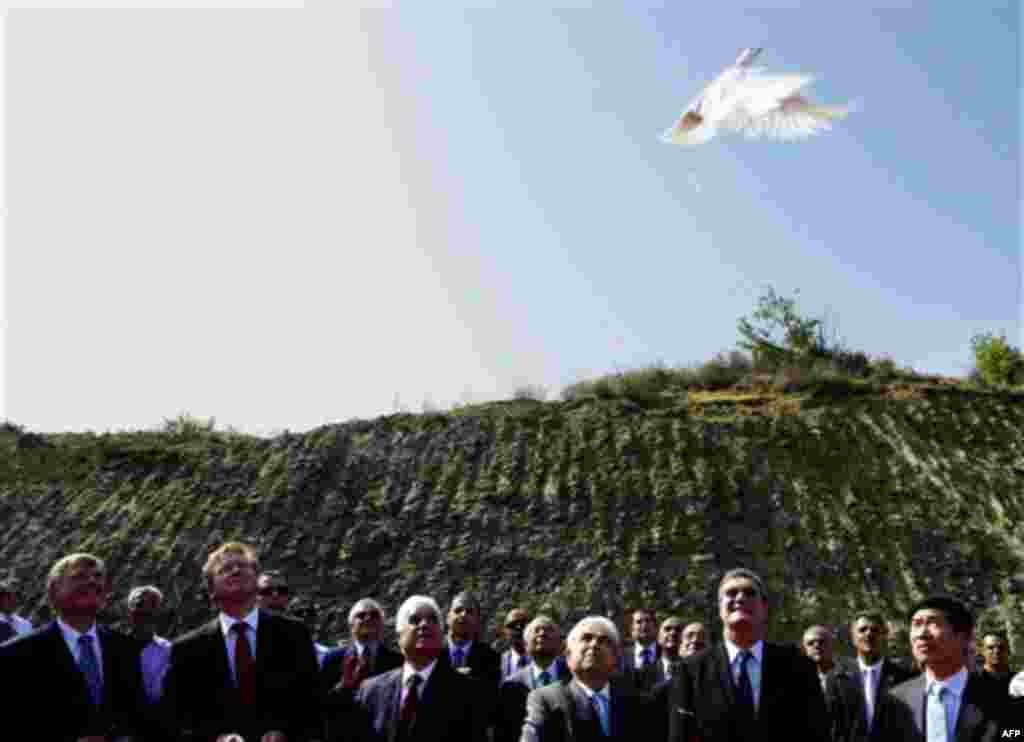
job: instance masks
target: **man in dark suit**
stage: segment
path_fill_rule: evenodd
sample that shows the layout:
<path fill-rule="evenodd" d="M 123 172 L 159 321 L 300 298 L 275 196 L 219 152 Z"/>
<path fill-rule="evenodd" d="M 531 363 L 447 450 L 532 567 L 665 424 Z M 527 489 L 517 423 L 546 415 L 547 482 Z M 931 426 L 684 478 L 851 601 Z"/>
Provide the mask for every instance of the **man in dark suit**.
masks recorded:
<path fill-rule="evenodd" d="M 520 742 L 594 742 L 606 740 L 664 739 L 663 715 L 650 713 L 648 697 L 617 673 L 621 643 L 617 628 L 609 619 L 599 616 L 591 616 L 581 620 L 570 632 L 567 644 L 567 662 L 573 677 L 568 683 L 556 683 L 531 691 L 527 698 L 526 713 Z"/>
<path fill-rule="evenodd" d="M 637 673 L 654 664 L 660 659 L 661 650 L 657 642 L 658 629 L 656 614 L 654 608 L 642 607 L 632 611 L 630 625 L 632 641 L 624 646 L 621 653 L 619 663 L 619 670 L 629 678 L 635 678 Z"/>
<path fill-rule="evenodd" d="M 699 622 L 692 622 L 684 627 L 679 654 L 683 658 L 697 654 L 707 648 L 706 630 L 703 624 Z"/>
<path fill-rule="evenodd" d="M 531 618 L 528 612 L 524 608 L 519 607 L 511 609 L 506 617 L 503 629 L 508 648 L 501 655 L 501 679 L 503 680 L 529 664 L 529 657 L 526 649 L 524 631 Z"/>
<path fill-rule="evenodd" d="M 441 611 L 434 599 L 423 596 L 413 596 L 405 601 L 399 610 L 396 619 L 398 643 L 405 662 L 401 667 L 366 680 L 356 693 L 350 721 L 333 740 L 337 742 L 355 740 L 362 742 L 476 742 L 484 738 L 486 720 L 477 701 L 474 681 L 438 659 L 443 655 Z"/>
<path fill-rule="evenodd" d="M 371 598 L 362 598 L 353 605 L 348 615 L 350 642 L 342 647 L 330 651 L 324 661 L 321 671 L 321 684 L 329 688 L 341 681 L 346 665 L 351 665 L 356 689 L 366 678 L 378 675 L 401 666 L 403 662 L 402 655 L 384 644 L 382 640 L 384 616 L 382 606 Z"/>
<path fill-rule="evenodd" d="M 214 620 L 172 642 L 171 666 L 165 681 L 165 704 L 176 733 L 197 742 L 225 742 L 238 734 L 248 742 L 302 742 L 320 737 L 320 710 L 317 694 L 317 662 L 310 633 L 300 621 L 256 607 L 258 561 L 253 547 L 230 541 L 211 553 L 203 569 L 209 593 L 221 612 Z"/>
<path fill-rule="evenodd" d="M 658 632 L 658 659 L 653 663 L 634 673 L 633 678 L 635 686 L 642 691 L 649 692 L 659 685 L 671 679 L 681 661 L 680 652 L 683 631 L 685 627 L 683 619 L 675 616 L 671 616 L 663 620 Z"/>
<path fill-rule="evenodd" d="M 338 737 L 344 728 L 351 710 L 352 696 L 365 680 L 402 666 L 403 658 L 400 653 L 387 647 L 382 641 L 384 615 L 382 606 L 371 598 L 362 598 L 353 605 L 348 615 L 351 642 L 328 653 L 321 669 L 319 679 L 327 729 L 326 738 Z"/>
<path fill-rule="evenodd" d="M 996 632 L 988 632 L 981 638 L 983 666 L 977 673 L 978 677 L 992 686 L 993 692 L 999 692 L 1008 695 L 1011 681 L 1015 674 L 1011 669 L 1009 663 L 1009 643 L 1007 638 L 1004 634 Z"/>
<path fill-rule="evenodd" d="M 834 742 L 846 742 L 847 734 L 845 723 L 850 714 L 845 710 L 845 701 L 839 674 L 841 668 L 834 662 L 832 628 L 822 625 L 812 625 L 805 630 L 802 641 L 802 648 L 806 656 L 814 662 L 825 700 L 830 726 L 829 741 Z"/>
<path fill-rule="evenodd" d="M 839 697 L 837 707 L 844 739 L 850 742 L 864 742 L 871 739 L 875 724 L 875 708 L 879 698 L 883 698 L 892 688 L 913 677 L 917 673 L 883 655 L 889 641 L 889 623 L 880 613 L 868 610 L 855 613 L 850 625 L 850 636 L 856 652 L 856 660 L 838 664 L 834 673 L 835 687 Z"/>
<path fill-rule="evenodd" d="M 500 654 L 486 643 L 479 641 L 481 614 L 479 603 L 471 593 L 461 591 L 452 601 L 447 614 L 448 628 L 447 640 L 438 660 L 442 665 L 447 665 L 459 673 L 477 681 L 476 690 L 478 701 L 482 708 L 489 727 L 500 723 L 498 704 L 498 695 L 501 677 Z"/>
<path fill-rule="evenodd" d="M 105 605 L 107 585 L 104 562 L 91 554 L 77 553 L 62 558 L 51 567 L 47 583 L 48 599 L 57 619 L 0 647 L 0 692 L 5 708 L 5 725 L 16 738 L 61 742 L 79 740 L 109 742 L 125 735 L 149 741 L 162 739 L 162 729 L 146 707 L 137 641 L 95 623 L 97 612 Z"/>
<path fill-rule="evenodd" d="M 499 696 L 499 708 L 500 720 L 496 725 L 495 742 L 518 742 L 521 736 L 526 710 L 526 698 L 531 691 L 555 683 L 569 682 L 571 675 L 562 655 L 562 636 L 560 628 L 553 618 L 545 614 L 540 614 L 528 624 L 524 632 L 525 642 L 524 649 L 531 662 L 502 681 Z"/>
<path fill-rule="evenodd" d="M 922 674 L 898 685 L 880 699 L 876 709 L 877 727 L 871 738 L 884 742 L 992 742 L 999 738 L 1000 724 L 1006 711 L 1008 696 L 994 694 L 981 682 L 970 674 L 965 664 L 974 629 L 974 618 L 963 602 L 948 596 L 932 596 L 917 603 L 910 611 L 910 640 L 914 658 L 925 668 Z"/>
<path fill-rule="evenodd" d="M 768 602 L 763 582 L 756 573 L 742 568 L 728 571 L 721 580 L 718 591 L 719 612 L 723 625 L 723 643 L 684 660 L 666 695 L 670 742 L 744 742 L 757 739 L 784 739 L 790 742 L 821 742 L 828 739 L 829 727 L 824 700 L 814 664 L 795 648 L 766 641 Z"/>

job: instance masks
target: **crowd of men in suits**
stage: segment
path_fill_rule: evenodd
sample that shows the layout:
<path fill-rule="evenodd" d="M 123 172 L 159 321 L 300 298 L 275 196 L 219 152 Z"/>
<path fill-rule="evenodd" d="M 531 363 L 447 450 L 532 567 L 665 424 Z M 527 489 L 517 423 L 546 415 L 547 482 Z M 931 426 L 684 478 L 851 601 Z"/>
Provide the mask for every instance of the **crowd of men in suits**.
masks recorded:
<path fill-rule="evenodd" d="M 972 673 L 975 621 L 965 604 L 949 596 L 932 596 L 917 603 L 907 615 L 914 669 L 886 657 L 888 621 L 872 610 L 855 614 L 849 626 L 856 656 L 852 664 L 835 661 L 829 627 L 809 626 L 800 648 L 768 640 L 769 597 L 760 576 L 745 568 L 729 570 L 718 584 L 718 608 L 724 631 L 720 642 L 709 642 L 704 625 L 671 615 L 658 623 L 654 610 L 640 609 L 631 614 L 631 642 L 624 642 L 613 620 L 596 614 L 579 620 L 564 638 L 556 616 L 513 608 L 503 623 L 508 647 L 502 654 L 480 639 L 481 608 L 470 592 L 454 596 L 445 615 L 433 597 L 417 595 L 404 600 L 395 617 L 396 649 L 382 642 L 385 611 L 372 597 L 358 600 L 349 611 L 350 642 L 336 649 L 316 644 L 304 623 L 285 614 L 291 594 L 281 573 L 261 573 L 256 552 L 246 544 L 231 541 L 211 552 L 202 571 L 217 616 L 172 642 L 154 632 L 163 596 L 153 585 L 133 588 L 126 601 L 130 635 L 96 623 L 109 595 L 105 563 L 93 555 L 78 553 L 60 559 L 50 570 L 45 589 L 55 620 L 35 629 L 16 619 L 13 587 L 0 585 L 0 696 L 5 702 L 7 726 L 25 738 L 61 742 L 585 742 L 601 740 L 653 740 L 657 742 L 732 742 L 779 738 L 799 742 L 990 742 L 1024 735 L 1024 697 L 1014 697 L 1006 638 L 995 633 L 982 637 L 983 670 Z"/>

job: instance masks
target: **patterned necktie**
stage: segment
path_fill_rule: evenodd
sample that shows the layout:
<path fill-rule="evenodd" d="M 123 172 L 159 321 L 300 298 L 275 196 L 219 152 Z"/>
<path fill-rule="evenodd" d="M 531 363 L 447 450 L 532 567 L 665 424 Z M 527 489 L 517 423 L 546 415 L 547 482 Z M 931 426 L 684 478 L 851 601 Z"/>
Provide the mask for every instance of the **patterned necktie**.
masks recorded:
<path fill-rule="evenodd" d="M 103 683 L 96 654 L 93 645 L 93 637 L 89 635 L 81 635 L 78 640 L 80 651 L 79 666 L 85 678 L 93 705 L 98 707 L 102 704 L 103 692 Z"/>
<path fill-rule="evenodd" d="M 464 662 L 465 654 L 461 647 L 457 647 L 453 655 L 453 665 L 455 668 L 459 668 L 463 666 Z"/>
<path fill-rule="evenodd" d="M 744 650 L 739 653 L 740 660 L 739 671 L 739 676 L 737 684 L 737 706 L 751 719 L 755 718 L 755 710 L 752 685 L 747 670 L 747 664 L 751 657 L 751 653 Z"/>
<path fill-rule="evenodd" d="M 256 672 L 255 663 L 247 636 L 248 624 L 243 621 L 238 621 L 230 628 L 235 634 L 235 666 L 236 678 L 240 701 L 244 705 L 255 705 L 257 693 Z"/>
<path fill-rule="evenodd" d="M 607 701 L 601 694 L 593 693 L 591 697 L 593 707 L 597 715 L 603 732 L 606 737 L 610 736 Z"/>
<path fill-rule="evenodd" d="M 417 674 L 412 674 L 406 682 L 408 690 L 400 710 L 400 722 L 404 725 L 411 725 L 415 720 L 418 703 L 418 687 L 422 681 L 422 677 Z"/>
<path fill-rule="evenodd" d="M 928 691 L 926 714 L 926 736 L 927 742 L 949 742 L 949 737 L 947 729 L 947 720 L 944 699 L 949 691 L 945 688 L 934 684 Z"/>
<path fill-rule="evenodd" d="M 545 670 L 540 673 L 538 680 L 538 687 L 544 687 L 548 685 L 551 681 L 551 676 L 549 672 Z"/>

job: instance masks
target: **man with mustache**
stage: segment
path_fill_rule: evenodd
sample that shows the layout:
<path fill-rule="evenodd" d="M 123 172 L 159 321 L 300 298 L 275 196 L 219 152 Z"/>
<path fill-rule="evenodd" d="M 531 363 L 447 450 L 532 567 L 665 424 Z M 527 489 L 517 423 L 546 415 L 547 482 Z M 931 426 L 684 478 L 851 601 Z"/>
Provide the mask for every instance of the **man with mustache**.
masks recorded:
<path fill-rule="evenodd" d="M 406 600 L 399 609 L 396 620 L 399 647 L 403 656 L 403 666 L 366 680 L 356 692 L 351 724 L 340 730 L 335 742 L 358 740 L 365 742 L 476 742 L 485 738 L 485 718 L 476 698 L 476 682 L 440 660 L 443 653 L 441 612 L 436 602 L 428 596 L 413 596 Z"/>
<path fill-rule="evenodd" d="M 814 664 L 794 647 L 767 642 L 768 600 L 762 579 L 750 569 L 738 568 L 725 572 L 718 589 L 719 613 L 723 623 L 723 643 L 713 648 L 685 659 L 672 681 L 668 696 L 669 738 L 670 742 L 746 742 L 757 739 L 783 739 L 792 742 L 821 742 L 828 738 L 829 728 L 822 691 Z"/>
<path fill-rule="evenodd" d="M 520 742 L 596 742 L 606 740 L 664 739 L 662 721 L 663 715 L 650 713 L 648 696 L 637 690 L 617 672 L 621 645 L 618 630 L 607 617 L 589 616 L 578 622 L 569 633 L 567 644 L 567 662 L 572 675 L 572 681 L 552 684 L 531 691 L 527 698 L 525 718 Z"/>
<path fill-rule="evenodd" d="M 108 586 L 105 562 L 92 554 L 76 553 L 61 558 L 51 567 L 47 581 L 47 597 L 56 617 L 52 622 L 0 646 L 0 697 L 4 698 L 5 722 L 16 738 L 38 740 L 76 740 L 80 742 L 111 742 L 126 735 L 148 740 L 163 740 L 161 727 L 147 713 L 139 660 L 139 645 L 135 640 L 96 623 L 97 612 L 105 606 Z"/>

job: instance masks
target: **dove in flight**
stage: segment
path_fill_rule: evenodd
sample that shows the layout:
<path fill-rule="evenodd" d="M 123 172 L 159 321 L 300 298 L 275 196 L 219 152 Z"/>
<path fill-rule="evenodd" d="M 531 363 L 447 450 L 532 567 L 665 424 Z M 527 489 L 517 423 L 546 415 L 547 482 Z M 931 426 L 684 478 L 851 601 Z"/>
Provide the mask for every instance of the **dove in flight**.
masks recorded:
<path fill-rule="evenodd" d="M 662 134 L 662 141 L 684 145 L 697 145 L 709 141 L 722 129 L 740 132 L 751 138 L 762 136 L 784 140 L 803 138 L 831 128 L 832 122 L 844 118 L 851 110 L 850 106 L 817 105 L 799 93 L 814 79 L 805 75 L 767 75 L 762 68 L 753 67 L 752 62 L 762 52 L 762 48 L 747 48 L 742 51 L 734 64 L 728 67 L 699 94 L 680 115 L 672 127 Z"/>

